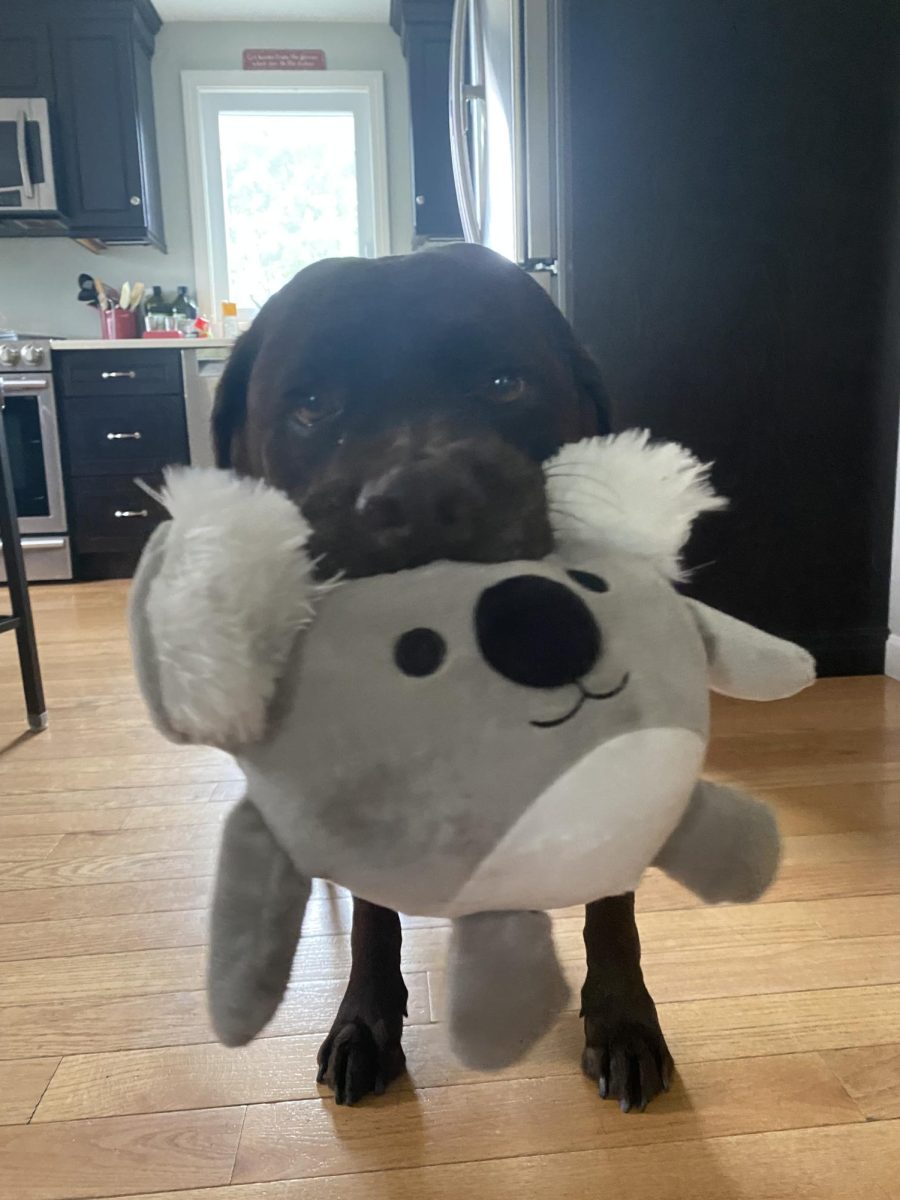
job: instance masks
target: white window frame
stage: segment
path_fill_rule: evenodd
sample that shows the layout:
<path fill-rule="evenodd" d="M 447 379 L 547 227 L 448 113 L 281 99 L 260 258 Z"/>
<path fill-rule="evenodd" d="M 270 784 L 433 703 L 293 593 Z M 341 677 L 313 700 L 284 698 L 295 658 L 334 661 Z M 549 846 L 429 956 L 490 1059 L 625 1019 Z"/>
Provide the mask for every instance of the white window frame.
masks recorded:
<path fill-rule="evenodd" d="M 221 193 L 211 196 L 213 175 L 219 188 L 218 163 L 210 163 L 211 155 L 218 157 L 217 147 L 211 148 L 204 129 L 219 101 L 233 98 L 235 110 L 240 110 L 241 97 L 311 93 L 320 96 L 352 96 L 354 113 L 362 113 L 368 119 L 356 122 L 358 178 L 369 186 L 374 206 L 372 231 L 363 250 L 370 257 L 390 254 L 390 230 L 387 152 L 383 73 L 379 71 L 183 71 L 182 80 L 191 218 L 197 296 L 201 311 L 219 320 L 221 300 L 228 299 L 227 265 L 222 248 L 224 235 L 215 228 L 221 217 Z"/>

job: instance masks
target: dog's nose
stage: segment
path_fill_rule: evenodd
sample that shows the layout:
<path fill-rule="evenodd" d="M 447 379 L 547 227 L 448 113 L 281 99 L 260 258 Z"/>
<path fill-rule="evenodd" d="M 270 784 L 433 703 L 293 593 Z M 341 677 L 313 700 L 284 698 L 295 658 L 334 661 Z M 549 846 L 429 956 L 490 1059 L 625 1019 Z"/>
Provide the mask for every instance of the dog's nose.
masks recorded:
<path fill-rule="evenodd" d="M 448 472 L 448 479 L 443 479 L 438 469 L 433 466 L 429 472 L 395 468 L 361 489 L 356 502 L 356 510 L 372 534 L 396 540 L 408 535 L 414 528 L 431 531 L 439 537 L 451 537 L 465 528 L 478 509 L 481 500 L 467 480 L 459 481 Z"/>
<path fill-rule="evenodd" d="M 485 590 L 479 598 L 475 613 L 476 636 L 481 653 L 490 666 L 510 681 L 534 688 L 554 688 L 575 682 L 588 673 L 600 657 L 602 642 L 600 630 L 585 603 L 563 584 L 535 575 L 522 575 L 507 579 Z"/>

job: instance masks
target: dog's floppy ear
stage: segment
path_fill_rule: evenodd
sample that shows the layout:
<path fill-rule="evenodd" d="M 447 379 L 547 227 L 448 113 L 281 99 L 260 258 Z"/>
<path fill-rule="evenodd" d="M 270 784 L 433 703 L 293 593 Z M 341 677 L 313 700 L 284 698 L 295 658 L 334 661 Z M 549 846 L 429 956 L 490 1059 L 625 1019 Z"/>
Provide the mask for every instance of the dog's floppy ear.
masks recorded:
<path fill-rule="evenodd" d="M 568 363 L 573 375 L 579 401 L 581 437 L 604 436 L 611 432 L 612 426 L 610 400 L 597 363 L 577 338 L 569 322 L 545 290 L 532 281 L 531 296 L 539 296 L 545 317 L 550 326 L 558 355 Z"/>
<path fill-rule="evenodd" d="M 588 351 L 578 341 L 570 331 L 570 362 L 581 402 L 582 418 L 584 423 L 583 436 L 594 434 L 605 435 L 611 433 L 612 425 L 610 400 L 598 366 Z"/>
<path fill-rule="evenodd" d="M 258 317 L 253 326 L 238 339 L 217 387 L 212 417 L 212 436 L 216 465 L 221 468 L 234 468 L 240 471 L 244 469 L 240 447 L 240 436 L 246 420 L 247 394 L 251 374 L 262 339 Z"/>

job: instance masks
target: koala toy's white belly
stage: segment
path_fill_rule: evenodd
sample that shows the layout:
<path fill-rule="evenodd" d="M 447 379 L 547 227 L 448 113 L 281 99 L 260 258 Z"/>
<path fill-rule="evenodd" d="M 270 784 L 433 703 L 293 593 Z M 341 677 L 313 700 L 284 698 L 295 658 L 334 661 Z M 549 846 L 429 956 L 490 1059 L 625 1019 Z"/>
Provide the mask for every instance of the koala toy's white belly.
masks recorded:
<path fill-rule="evenodd" d="M 482 862 L 449 904 L 441 907 L 445 916 L 461 916 L 477 912 L 529 908 L 545 911 L 635 890 L 642 875 L 680 821 L 698 777 L 705 753 L 705 740 L 686 728 L 656 728 L 636 731 L 613 738 L 585 756 L 545 790 Z"/>

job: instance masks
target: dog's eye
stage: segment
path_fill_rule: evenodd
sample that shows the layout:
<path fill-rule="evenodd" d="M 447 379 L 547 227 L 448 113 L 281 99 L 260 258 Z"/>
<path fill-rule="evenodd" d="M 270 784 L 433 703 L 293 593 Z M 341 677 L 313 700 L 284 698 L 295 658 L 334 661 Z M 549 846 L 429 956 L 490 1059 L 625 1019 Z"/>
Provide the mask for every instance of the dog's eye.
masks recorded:
<path fill-rule="evenodd" d="M 394 648 L 394 660 L 399 669 L 406 675 L 419 678 L 427 676 L 437 671 L 445 658 L 447 647 L 443 637 L 434 630 L 422 627 L 410 630 L 402 634 L 397 641 Z"/>
<path fill-rule="evenodd" d="M 307 394 L 298 399 L 293 414 L 293 420 L 304 428 L 310 428 L 323 419 L 339 414 L 342 407 L 338 401 L 332 397 L 321 396 L 317 394 Z"/>
<path fill-rule="evenodd" d="M 519 398 L 524 390 L 525 384 L 522 377 L 511 372 L 499 372 L 490 380 L 490 391 L 492 398 L 506 402 Z"/>
<path fill-rule="evenodd" d="M 586 589 L 596 593 L 604 593 L 608 591 L 609 587 L 606 581 L 600 577 L 589 572 L 575 569 L 567 571 L 567 575 L 575 582 L 579 584 Z"/>

